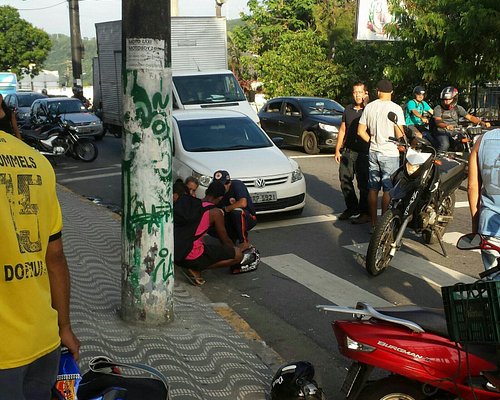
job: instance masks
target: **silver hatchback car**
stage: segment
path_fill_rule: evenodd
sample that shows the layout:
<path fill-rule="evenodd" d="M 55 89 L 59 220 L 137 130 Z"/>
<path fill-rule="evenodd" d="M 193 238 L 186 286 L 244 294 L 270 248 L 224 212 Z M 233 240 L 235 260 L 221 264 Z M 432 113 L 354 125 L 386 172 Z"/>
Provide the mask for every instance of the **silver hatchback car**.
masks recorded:
<path fill-rule="evenodd" d="M 85 107 L 81 101 L 75 98 L 58 97 L 35 100 L 31 107 L 31 122 L 34 124 L 43 124 L 49 122 L 50 118 L 58 115 L 63 121 L 67 121 L 76 128 L 79 136 L 83 137 L 87 136 L 102 137 L 103 133 L 103 125 L 101 120 L 87 109 Z"/>

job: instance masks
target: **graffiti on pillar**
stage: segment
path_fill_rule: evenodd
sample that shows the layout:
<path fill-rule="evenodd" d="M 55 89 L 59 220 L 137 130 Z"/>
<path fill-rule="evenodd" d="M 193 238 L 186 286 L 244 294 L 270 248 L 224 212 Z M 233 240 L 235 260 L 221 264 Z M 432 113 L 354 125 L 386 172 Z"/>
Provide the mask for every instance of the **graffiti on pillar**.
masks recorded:
<path fill-rule="evenodd" d="M 173 248 L 173 215 L 171 195 L 172 180 L 171 161 L 172 147 L 171 128 L 168 122 L 171 110 L 171 98 L 170 91 L 171 81 L 170 70 L 152 71 L 137 70 L 132 68 L 126 70 L 124 78 L 124 151 L 122 167 L 123 179 L 123 233 L 128 238 L 124 251 L 125 274 L 124 279 L 133 293 L 134 302 L 142 307 L 153 299 L 169 297 L 165 292 L 167 285 L 173 287 L 173 262 L 172 251 L 168 251 Z"/>

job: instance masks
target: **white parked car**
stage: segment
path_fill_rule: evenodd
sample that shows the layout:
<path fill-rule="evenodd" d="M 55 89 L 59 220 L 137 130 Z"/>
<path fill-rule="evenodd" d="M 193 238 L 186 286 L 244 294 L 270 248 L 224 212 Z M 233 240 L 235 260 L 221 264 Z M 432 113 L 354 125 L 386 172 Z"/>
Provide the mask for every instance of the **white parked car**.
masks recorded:
<path fill-rule="evenodd" d="M 252 196 L 257 213 L 266 213 L 292 211 L 300 212 L 305 205 L 306 186 L 304 177 L 297 162 L 285 156 L 261 128 L 246 115 L 235 111 L 210 109 L 195 111 L 176 110 L 173 114 L 174 149 L 173 166 L 173 177 L 184 179 L 190 175 L 196 177 L 200 183 L 197 193 L 197 197 L 203 197 L 215 171 L 220 169 L 229 171 L 232 179 L 237 179 L 244 182 Z"/>

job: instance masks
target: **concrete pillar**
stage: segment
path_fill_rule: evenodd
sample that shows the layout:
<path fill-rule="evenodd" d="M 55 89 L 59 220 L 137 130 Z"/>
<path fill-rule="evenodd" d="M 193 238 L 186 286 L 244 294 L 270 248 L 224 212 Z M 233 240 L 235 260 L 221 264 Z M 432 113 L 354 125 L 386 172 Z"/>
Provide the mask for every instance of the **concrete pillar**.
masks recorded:
<path fill-rule="evenodd" d="M 122 0 L 123 57 L 122 68 L 123 94 L 123 158 L 122 167 L 123 205 L 122 228 L 122 302 L 121 315 L 125 321 L 140 322 L 150 325 L 159 325 L 173 320 L 173 298 L 174 276 L 173 251 L 172 174 L 172 123 L 171 119 L 172 103 L 172 81 L 170 47 L 170 2 L 162 0 Z"/>

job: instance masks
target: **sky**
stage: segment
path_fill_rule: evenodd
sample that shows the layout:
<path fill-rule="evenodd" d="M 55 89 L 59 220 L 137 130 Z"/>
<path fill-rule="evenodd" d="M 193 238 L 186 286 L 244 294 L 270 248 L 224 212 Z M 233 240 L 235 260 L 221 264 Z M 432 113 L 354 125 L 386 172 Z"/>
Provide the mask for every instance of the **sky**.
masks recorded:
<path fill-rule="evenodd" d="M 69 13 L 67 0 L 0 0 L 0 6 L 8 5 L 18 9 L 21 17 L 37 27 L 41 28 L 50 34 L 59 33 L 69 35 Z M 121 0 L 79 0 L 81 37 L 95 37 L 95 23 L 121 19 Z M 215 15 L 215 0 L 178 0 L 180 16 L 206 16 Z M 248 12 L 247 0 L 227 0 L 222 7 L 222 15 L 230 19 L 238 19 L 240 12 Z"/>

